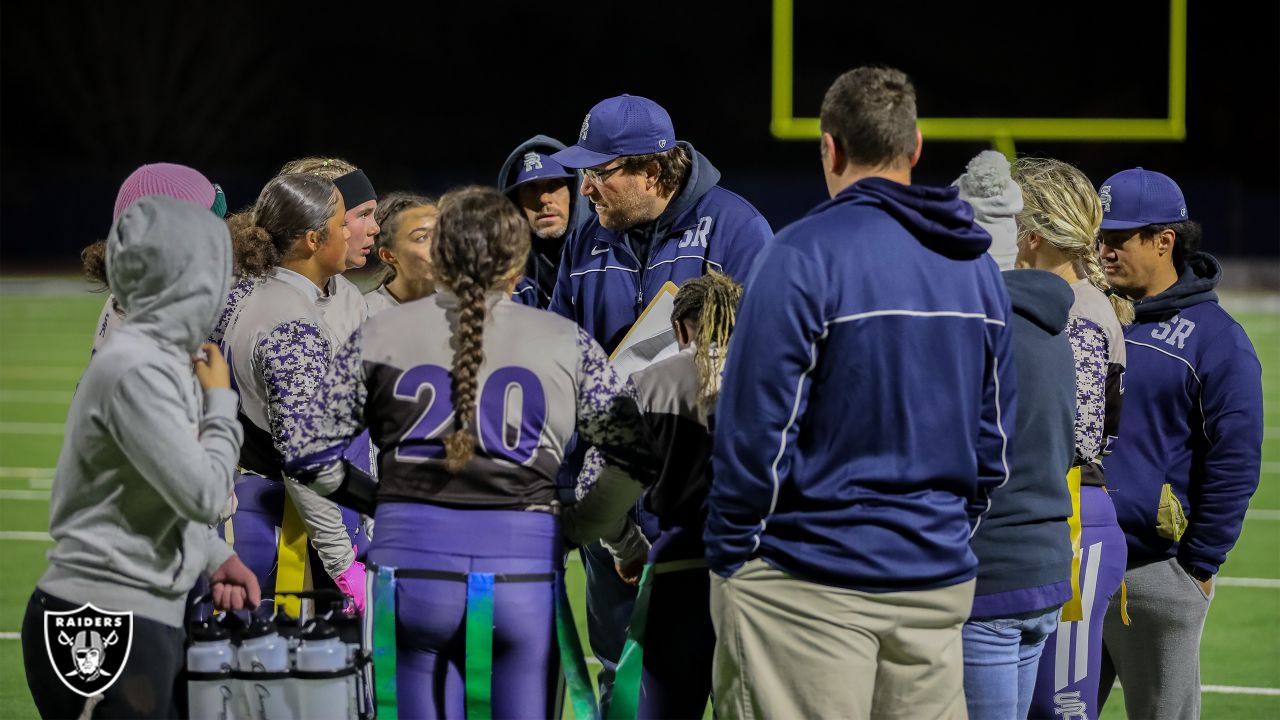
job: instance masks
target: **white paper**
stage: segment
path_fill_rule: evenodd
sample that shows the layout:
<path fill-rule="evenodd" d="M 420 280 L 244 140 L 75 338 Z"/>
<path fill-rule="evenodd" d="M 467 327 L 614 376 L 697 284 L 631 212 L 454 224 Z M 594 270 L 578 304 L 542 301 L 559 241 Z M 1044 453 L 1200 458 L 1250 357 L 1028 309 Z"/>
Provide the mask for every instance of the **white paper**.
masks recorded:
<path fill-rule="evenodd" d="M 671 319 L 677 287 L 669 281 L 651 302 L 611 357 L 614 367 L 622 377 L 626 378 L 635 372 L 678 352 L 678 347 Z"/>

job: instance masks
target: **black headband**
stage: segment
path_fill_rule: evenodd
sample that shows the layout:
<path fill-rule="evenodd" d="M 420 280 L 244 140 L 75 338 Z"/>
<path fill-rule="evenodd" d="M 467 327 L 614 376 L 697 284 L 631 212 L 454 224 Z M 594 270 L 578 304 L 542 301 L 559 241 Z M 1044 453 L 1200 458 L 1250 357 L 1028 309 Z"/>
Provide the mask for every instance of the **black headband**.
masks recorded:
<path fill-rule="evenodd" d="M 348 210 L 352 209 L 371 200 L 377 201 L 377 195 L 370 181 L 362 170 L 356 169 L 332 181 L 341 194 Z"/>

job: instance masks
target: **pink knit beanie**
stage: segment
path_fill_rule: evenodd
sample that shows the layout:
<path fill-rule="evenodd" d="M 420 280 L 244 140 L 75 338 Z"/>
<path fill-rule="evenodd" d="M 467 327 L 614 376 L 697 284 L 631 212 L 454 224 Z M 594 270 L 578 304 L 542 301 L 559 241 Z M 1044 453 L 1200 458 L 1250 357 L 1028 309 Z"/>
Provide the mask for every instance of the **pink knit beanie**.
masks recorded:
<path fill-rule="evenodd" d="M 215 188 L 205 176 L 195 169 L 182 165 L 167 163 L 156 163 L 141 166 L 128 176 L 120 188 L 114 205 L 113 224 L 127 206 L 144 196 L 159 195 L 192 202 L 209 209 L 215 201 L 216 195 Z"/>

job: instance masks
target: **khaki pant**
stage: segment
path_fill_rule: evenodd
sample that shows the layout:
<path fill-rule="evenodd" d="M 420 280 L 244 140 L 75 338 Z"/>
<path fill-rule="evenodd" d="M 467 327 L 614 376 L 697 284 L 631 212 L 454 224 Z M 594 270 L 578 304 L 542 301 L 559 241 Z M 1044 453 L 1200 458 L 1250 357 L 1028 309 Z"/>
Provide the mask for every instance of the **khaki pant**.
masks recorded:
<path fill-rule="evenodd" d="M 754 718 L 786 720 L 805 718 L 860 718 L 963 719 L 967 717 L 963 686 L 962 626 L 970 611 L 975 584 L 973 580 L 946 588 L 915 592 L 867 593 L 798 580 L 756 558 L 727 579 L 712 574 L 711 607 L 717 638 L 713 669 L 713 687 L 716 715 L 723 720 Z"/>

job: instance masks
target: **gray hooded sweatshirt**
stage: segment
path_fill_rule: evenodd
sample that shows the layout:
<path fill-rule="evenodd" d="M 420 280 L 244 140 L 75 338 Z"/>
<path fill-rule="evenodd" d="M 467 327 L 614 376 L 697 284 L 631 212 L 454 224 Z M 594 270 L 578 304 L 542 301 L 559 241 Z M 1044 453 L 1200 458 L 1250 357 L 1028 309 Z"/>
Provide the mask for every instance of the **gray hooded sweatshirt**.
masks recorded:
<path fill-rule="evenodd" d="M 108 236 L 107 270 L 112 290 L 126 313 L 124 321 L 97 352 L 81 380 L 71 404 L 51 495 L 50 532 L 56 543 L 38 587 L 46 593 L 74 603 L 91 602 L 106 609 L 134 611 L 138 616 L 181 628 L 185 598 L 201 573 L 212 573 L 234 553 L 212 528 L 230 497 L 243 432 L 236 420 L 237 397 L 231 389 L 199 390 L 189 359 L 213 328 L 231 287 L 231 245 L 225 223 L 196 204 L 160 196 L 141 198 L 124 211 Z"/>

